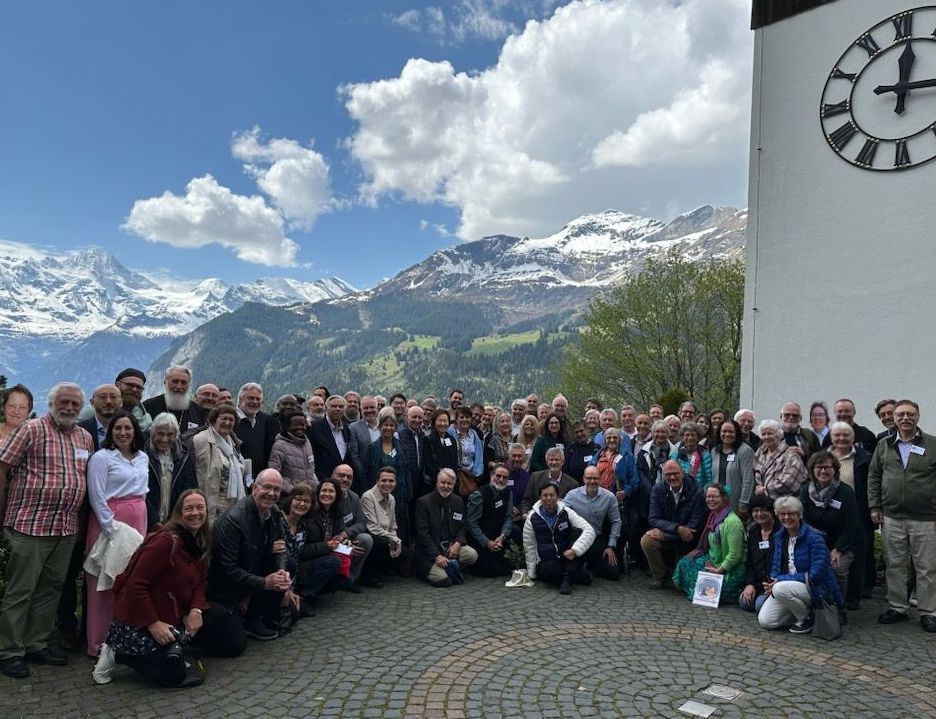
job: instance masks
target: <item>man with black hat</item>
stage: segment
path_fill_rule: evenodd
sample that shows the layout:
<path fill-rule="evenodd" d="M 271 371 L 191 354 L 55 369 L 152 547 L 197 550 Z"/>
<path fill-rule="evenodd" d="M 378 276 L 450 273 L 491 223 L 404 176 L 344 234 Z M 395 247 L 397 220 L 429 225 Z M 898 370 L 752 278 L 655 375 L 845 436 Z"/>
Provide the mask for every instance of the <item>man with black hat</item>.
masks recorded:
<path fill-rule="evenodd" d="M 147 432 L 152 423 L 152 418 L 142 404 L 142 396 L 146 380 L 145 374 L 140 370 L 133 368 L 126 368 L 117 375 L 115 383 L 121 393 L 123 408 L 134 415 L 142 431 Z"/>

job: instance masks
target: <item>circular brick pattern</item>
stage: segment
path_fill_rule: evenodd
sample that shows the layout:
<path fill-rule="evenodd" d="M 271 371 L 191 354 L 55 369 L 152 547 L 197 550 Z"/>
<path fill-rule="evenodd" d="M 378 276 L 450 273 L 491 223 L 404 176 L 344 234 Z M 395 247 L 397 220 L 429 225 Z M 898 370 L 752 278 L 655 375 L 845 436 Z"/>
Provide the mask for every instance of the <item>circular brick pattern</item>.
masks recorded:
<path fill-rule="evenodd" d="M 151 718 L 293 717 L 486 719 L 524 717 L 675 717 L 684 701 L 694 699 L 718 708 L 715 717 L 936 717 L 936 693 L 930 685 L 936 642 L 914 622 L 884 628 L 875 621 L 883 602 L 866 600 L 839 641 L 827 643 L 804 636 L 759 630 L 754 616 L 731 607 L 714 610 L 697 608 L 675 592 L 650 592 L 641 576 L 615 583 L 598 581 L 566 598 L 544 586 L 506 590 L 502 581 L 468 578 L 465 585 L 440 591 L 415 580 L 391 580 L 383 590 L 325 597 L 315 618 L 303 621 L 290 635 L 275 642 L 251 642 L 245 655 L 234 660 L 208 658 L 209 678 L 203 687 L 179 692 L 144 685 L 129 669 L 119 667 L 110 686 L 94 686 L 90 679 L 91 661 L 76 655 L 66 668 L 36 667 L 30 680 L 16 681 L 0 677 L 0 714 L 4 719 Z M 741 696 L 731 703 L 699 693 L 713 682 L 742 690 Z"/>

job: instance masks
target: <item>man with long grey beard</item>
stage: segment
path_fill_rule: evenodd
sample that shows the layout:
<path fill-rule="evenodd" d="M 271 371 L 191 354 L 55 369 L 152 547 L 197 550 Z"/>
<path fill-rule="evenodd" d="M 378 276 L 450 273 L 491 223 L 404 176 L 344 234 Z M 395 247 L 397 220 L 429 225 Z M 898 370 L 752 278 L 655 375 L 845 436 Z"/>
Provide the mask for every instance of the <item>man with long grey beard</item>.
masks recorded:
<path fill-rule="evenodd" d="M 143 406 L 152 418 L 163 412 L 171 412 L 176 418 L 182 433 L 199 427 L 207 423 L 201 408 L 190 399 L 190 392 L 192 380 L 192 373 L 187 367 L 175 365 L 168 368 L 165 375 L 164 384 L 165 390 L 163 394 L 145 400 Z"/>

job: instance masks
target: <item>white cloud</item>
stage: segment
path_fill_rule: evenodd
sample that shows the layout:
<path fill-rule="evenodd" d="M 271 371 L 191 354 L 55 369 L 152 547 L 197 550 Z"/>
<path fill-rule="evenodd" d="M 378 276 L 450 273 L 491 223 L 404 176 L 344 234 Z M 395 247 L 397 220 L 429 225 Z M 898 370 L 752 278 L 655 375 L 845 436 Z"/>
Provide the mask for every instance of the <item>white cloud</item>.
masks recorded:
<path fill-rule="evenodd" d="M 345 144 L 366 175 L 359 194 L 370 203 L 390 194 L 421 202 L 443 202 L 461 210 L 460 236 L 468 239 L 499 232 L 533 236 L 554 231 L 559 224 L 583 212 L 611 207 L 663 216 L 669 202 L 684 210 L 706 202 L 743 203 L 745 194 L 752 39 L 748 26 L 749 0 L 685 0 L 679 3 L 656 0 L 578 0 L 556 10 L 548 20 L 528 22 L 523 30 L 507 38 L 495 65 L 476 73 L 457 72 L 450 63 L 411 59 L 398 77 L 344 86 L 341 91 L 356 128 Z"/>
<path fill-rule="evenodd" d="M 271 266 L 293 266 L 299 246 L 284 234 L 283 218 L 276 210 L 268 206 L 261 196 L 242 196 L 221 185 L 210 174 L 189 181 L 184 196 L 179 196 L 167 190 L 161 196 L 138 200 L 134 204 L 123 227 L 148 240 L 191 249 L 216 244 L 232 249 L 240 260 Z"/>
<path fill-rule="evenodd" d="M 235 134 L 232 141 L 232 156 L 245 162 L 244 170 L 257 181 L 259 189 L 270 197 L 292 227 L 307 231 L 311 229 L 320 214 L 329 210 L 331 205 L 331 194 L 328 165 L 322 155 L 292 139 L 275 138 L 263 143 L 260 128 L 255 126 L 252 130 Z"/>

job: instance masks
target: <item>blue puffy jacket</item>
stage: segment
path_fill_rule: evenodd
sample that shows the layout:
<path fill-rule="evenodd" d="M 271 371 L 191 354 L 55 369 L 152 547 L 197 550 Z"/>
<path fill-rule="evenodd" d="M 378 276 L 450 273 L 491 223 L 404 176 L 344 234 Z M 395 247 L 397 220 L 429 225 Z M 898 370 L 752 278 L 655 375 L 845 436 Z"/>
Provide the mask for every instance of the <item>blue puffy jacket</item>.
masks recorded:
<path fill-rule="evenodd" d="M 844 601 L 830 564 L 830 552 L 822 535 L 806 523 L 801 522 L 794 549 L 794 562 L 797 572 L 792 574 L 788 573 L 788 545 L 789 535 L 786 528 L 782 527 L 774 534 L 774 548 L 771 575 L 775 581 L 797 581 L 809 584 L 813 606 L 818 606 L 822 600 L 830 600 L 840 607 L 844 607 Z"/>

